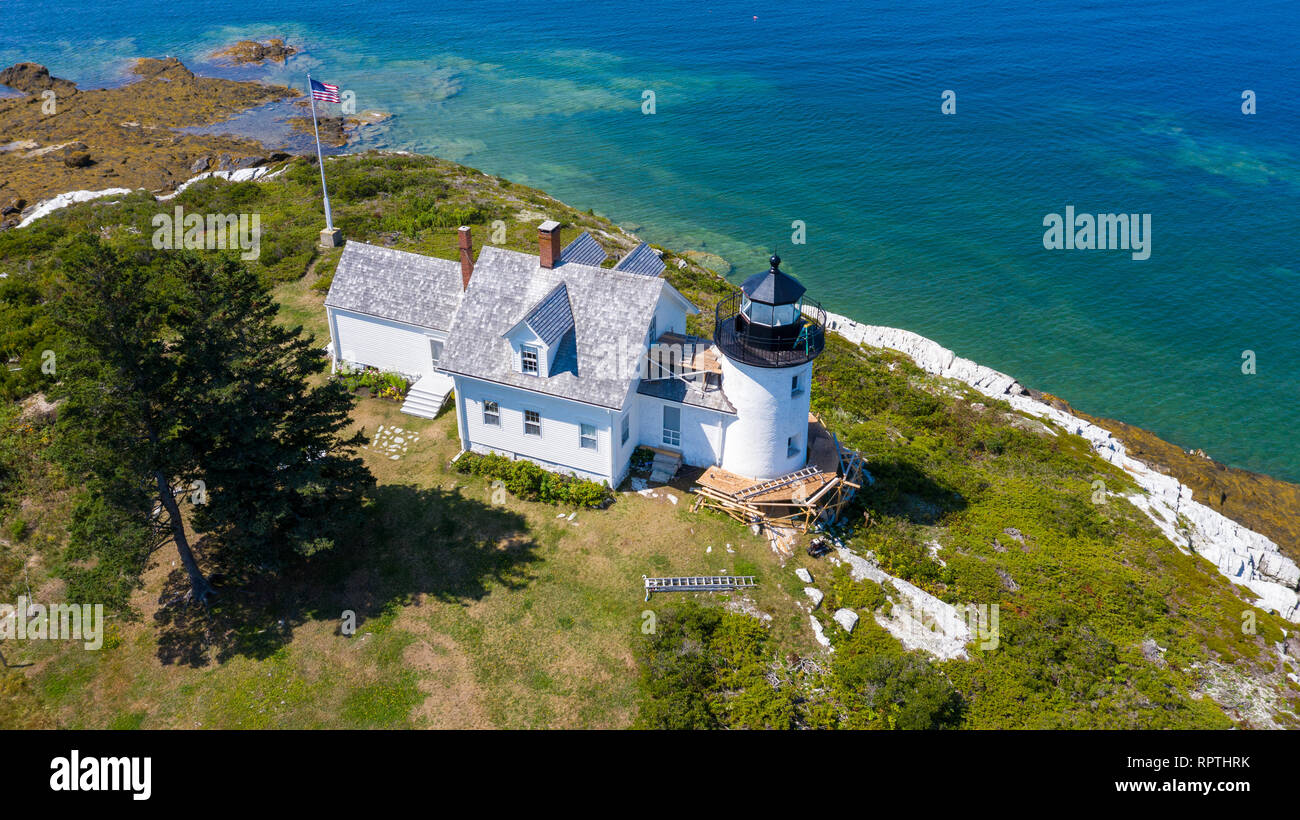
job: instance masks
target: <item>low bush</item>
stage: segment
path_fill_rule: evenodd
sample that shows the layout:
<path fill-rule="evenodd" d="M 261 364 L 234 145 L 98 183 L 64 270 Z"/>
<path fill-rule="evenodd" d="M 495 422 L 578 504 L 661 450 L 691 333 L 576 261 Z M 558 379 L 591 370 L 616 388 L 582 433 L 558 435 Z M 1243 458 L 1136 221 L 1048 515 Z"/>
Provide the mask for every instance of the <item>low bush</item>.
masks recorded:
<path fill-rule="evenodd" d="M 365 387 L 375 397 L 398 401 L 405 397 L 410 387 L 409 380 L 397 373 L 383 371 L 373 368 L 366 368 L 355 370 L 344 366 L 336 373 L 334 378 L 342 383 L 351 393 Z"/>
<path fill-rule="evenodd" d="M 576 477 L 552 473 L 527 460 L 514 460 L 498 454 L 481 454 L 466 452 L 454 463 L 454 469 L 459 473 L 477 475 L 502 481 L 509 492 L 524 500 L 589 508 L 604 507 L 613 497 L 607 485 Z"/>

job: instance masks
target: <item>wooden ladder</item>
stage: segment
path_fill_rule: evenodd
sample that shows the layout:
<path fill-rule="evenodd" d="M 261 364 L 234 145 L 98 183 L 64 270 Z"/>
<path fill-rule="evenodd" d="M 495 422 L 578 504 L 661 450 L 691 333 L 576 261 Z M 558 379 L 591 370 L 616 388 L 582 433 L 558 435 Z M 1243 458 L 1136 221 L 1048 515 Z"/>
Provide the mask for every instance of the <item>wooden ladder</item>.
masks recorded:
<path fill-rule="evenodd" d="M 819 474 L 820 470 L 814 467 L 806 467 L 799 470 L 777 478 L 753 485 L 737 493 L 736 498 L 745 500 L 764 493 L 787 486 Z"/>
<path fill-rule="evenodd" d="M 643 575 L 646 596 L 645 600 L 649 602 L 651 593 L 669 591 L 730 591 L 738 589 L 757 587 L 755 576 L 730 576 L 722 575 L 712 576 L 648 577 Z"/>

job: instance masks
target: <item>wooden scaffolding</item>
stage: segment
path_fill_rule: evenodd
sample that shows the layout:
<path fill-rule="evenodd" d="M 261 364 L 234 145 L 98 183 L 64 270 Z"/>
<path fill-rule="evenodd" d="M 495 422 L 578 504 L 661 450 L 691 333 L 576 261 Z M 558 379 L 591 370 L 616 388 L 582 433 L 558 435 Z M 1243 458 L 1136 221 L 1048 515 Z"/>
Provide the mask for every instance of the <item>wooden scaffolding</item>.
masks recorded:
<path fill-rule="evenodd" d="M 814 415 L 809 414 L 808 461 L 804 468 L 774 479 L 758 480 L 738 475 L 714 466 L 707 469 L 697 481 L 692 512 L 704 508 L 718 510 L 743 523 L 790 527 L 806 534 L 820 522 L 829 523 L 837 518 L 862 484 L 864 460 L 857 452 L 842 448 L 834 435 L 828 431 Z"/>

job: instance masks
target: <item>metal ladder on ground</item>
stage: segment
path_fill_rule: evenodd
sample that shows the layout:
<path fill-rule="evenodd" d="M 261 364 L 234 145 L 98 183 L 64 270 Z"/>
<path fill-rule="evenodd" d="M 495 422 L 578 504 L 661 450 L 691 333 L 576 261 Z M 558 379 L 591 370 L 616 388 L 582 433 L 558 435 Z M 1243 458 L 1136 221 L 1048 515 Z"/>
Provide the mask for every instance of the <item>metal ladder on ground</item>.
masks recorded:
<path fill-rule="evenodd" d="M 797 471 L 749 487 L 736 493 L 736 498 L 743 500 L 783 487 L 790 485 L 819 474 L 820 470 L 814 467 L 806 467 Z"/>
<path fill-rule="evenodd" d="M 757 587 L 755 576 L 730 576 L 722 575 L 712 576 L 648 577 L 643 575 L 646 596 L 645 600 L 649 602 L 651 594 L 655 592 L 676 591 L 688 592 L 695 591 L 727 591 Z"/>

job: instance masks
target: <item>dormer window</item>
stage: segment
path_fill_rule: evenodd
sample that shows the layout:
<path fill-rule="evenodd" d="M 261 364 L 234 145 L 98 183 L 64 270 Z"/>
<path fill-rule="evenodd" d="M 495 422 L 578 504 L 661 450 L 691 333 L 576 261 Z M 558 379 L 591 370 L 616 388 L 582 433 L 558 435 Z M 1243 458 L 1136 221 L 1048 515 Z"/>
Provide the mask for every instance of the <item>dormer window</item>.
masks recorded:
<path fill-rule="evenodd" d="M 533 375 L 538 375 L 539 371 L 539 363 L 538 350 L 535 346 L 525 345 L 521 347 L 521 369 L 524 374 Z"/>

